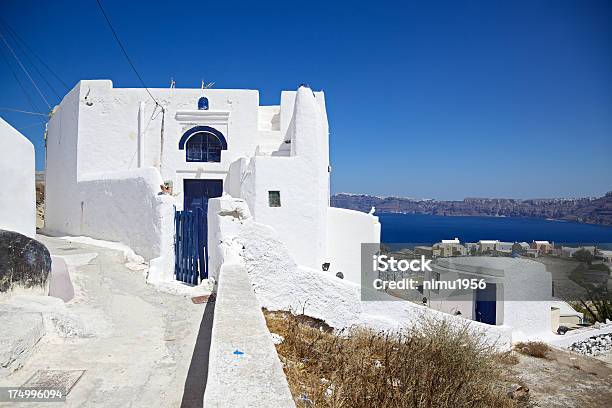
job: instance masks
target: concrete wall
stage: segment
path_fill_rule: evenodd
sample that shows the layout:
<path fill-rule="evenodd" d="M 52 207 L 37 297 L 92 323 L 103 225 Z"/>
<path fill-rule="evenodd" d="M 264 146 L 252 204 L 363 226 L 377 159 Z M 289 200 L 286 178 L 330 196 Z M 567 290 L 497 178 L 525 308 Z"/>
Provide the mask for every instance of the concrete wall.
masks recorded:
<path fill-rule="evenodd" d="M 341 272 L 346 280 L 359 284 L 361 283 L 361 243 L 380 243 L 380 224 L 377 217 L 366 213 L 338 208 L 328 207 L 328 259 L 330 266 L 328 271 L 332 276 L 336 276 L 336 273 Z"/>
<path fill-rule="evenodd" d="M 36 232 L 36 208 L 35 185 L 35 162 L 34 147 L 30 141 L 0 117 L 0 119 L 0 169 L 0 178 L 2 182 L 2 192 L 0 196 L 0 229 L 14 231 L 33 238 Z"/>

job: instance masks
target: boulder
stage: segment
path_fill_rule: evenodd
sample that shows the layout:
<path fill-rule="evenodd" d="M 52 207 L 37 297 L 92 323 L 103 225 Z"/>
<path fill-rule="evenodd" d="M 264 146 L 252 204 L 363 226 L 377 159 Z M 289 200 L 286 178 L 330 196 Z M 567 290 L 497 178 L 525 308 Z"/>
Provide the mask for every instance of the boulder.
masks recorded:
<path fill-rule="evenodd" d="M 29 289 L 40 288 L 45 289 L 51 268 L 51 258 L 48 250 L 43 244 L 36 240 L 16 232 L 3 230 L 0 230 L 0 293 L 11 291 L 17 286 Z"/>

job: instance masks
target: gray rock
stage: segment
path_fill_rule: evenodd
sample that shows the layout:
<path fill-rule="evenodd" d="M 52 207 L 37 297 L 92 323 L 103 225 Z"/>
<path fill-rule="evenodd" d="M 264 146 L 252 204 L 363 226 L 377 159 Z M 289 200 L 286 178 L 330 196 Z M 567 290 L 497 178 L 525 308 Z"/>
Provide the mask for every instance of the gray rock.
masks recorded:
<path fill-rule="evenodd" d="M 26 288 L 41 287 L 45 287 L 51 268 L 51 258 L 48 249 L 41 243 L 24 235 L 11 231 L 0 230 L 0 292 L 6 292 L 13 289 L 14 286 L 18 285 Z"/>

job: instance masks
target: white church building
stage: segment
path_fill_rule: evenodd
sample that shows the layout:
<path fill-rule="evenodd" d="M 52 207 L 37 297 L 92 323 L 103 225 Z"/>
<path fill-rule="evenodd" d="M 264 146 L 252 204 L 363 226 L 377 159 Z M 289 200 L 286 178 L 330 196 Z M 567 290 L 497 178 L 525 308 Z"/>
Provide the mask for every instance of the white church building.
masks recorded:
<path fill-rule="evenodd" d="M 329 133 L 324 94 L 301 85 L 297 91 L 283 91 L 278 106 L 259 106 L 259 91 L 220 89 L 150 89 L 114 88 L 110 80 L 85 80 L 78 83 L 52 112 L 47 131 L 45 230 L 50 234 L 84 236 L 126 244 L 150 263 L 149 281 L 166 281 L 174 279 L 175 266 L 181 264 L 175 257 L 176 213 L 185 210 L 207 214 L 208 199 L 227 195 L 244 201 L 255 221 L 272 227 L 298 264 L 358 283 L 360 278 L 360 243 L 380 242 L 380 224 L 374 215 L 330 207 L 330 186 Z M 192 245 L 206 247 L 208 232 L 204 215 L 199 240 Z M 216 276 L 212 259 L 209 276 Z M 200 278 L 205 276 L 202 262 Z M 204 257 L 215 256 L 206 250 Z"/>

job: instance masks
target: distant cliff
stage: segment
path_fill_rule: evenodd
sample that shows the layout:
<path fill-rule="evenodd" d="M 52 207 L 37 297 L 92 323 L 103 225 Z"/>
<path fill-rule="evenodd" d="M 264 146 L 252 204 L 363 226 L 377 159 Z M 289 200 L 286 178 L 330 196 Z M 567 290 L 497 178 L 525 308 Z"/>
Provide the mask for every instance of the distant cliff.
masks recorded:
<path fill-rule="evenodd" d="M 455 216 L 467 215 L 474 216 L 534 217 L 576 221 L 595 224 L 612 225 L 612 191 L 602 197 L 594 198 L 559 199 L 529 199 L 525 200 L 517 199 L 489 198 L 466 198 L 461 201 L 447 201 L 393 197 L 382 197 L 342 193 L 332 196 L 331 201 L 332 206 L 368 212 L 374 205 L 377 213 L 401 213 Z"/>

